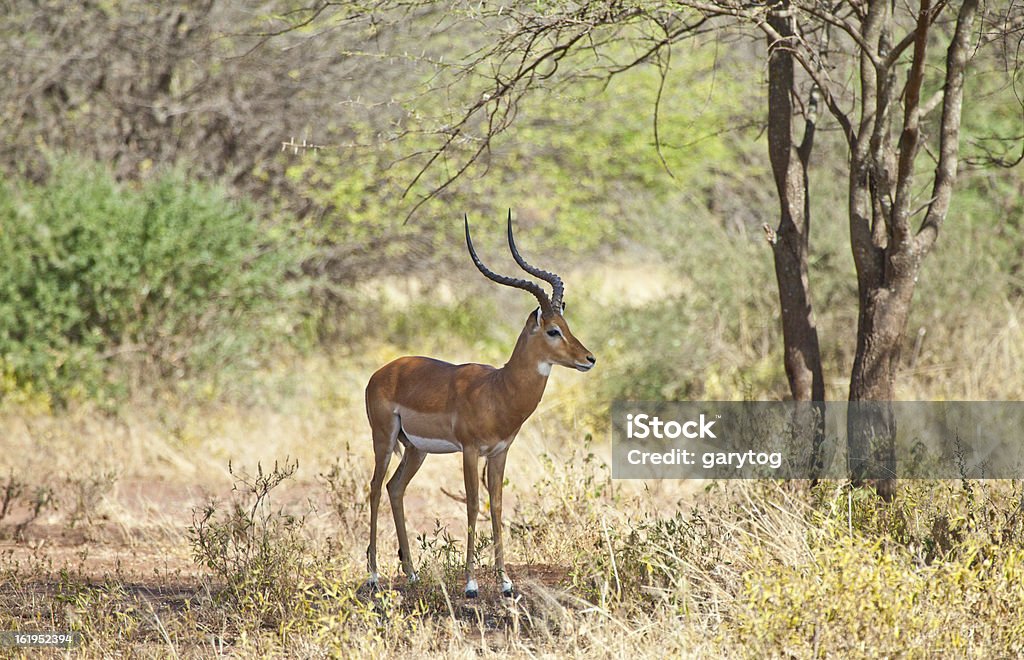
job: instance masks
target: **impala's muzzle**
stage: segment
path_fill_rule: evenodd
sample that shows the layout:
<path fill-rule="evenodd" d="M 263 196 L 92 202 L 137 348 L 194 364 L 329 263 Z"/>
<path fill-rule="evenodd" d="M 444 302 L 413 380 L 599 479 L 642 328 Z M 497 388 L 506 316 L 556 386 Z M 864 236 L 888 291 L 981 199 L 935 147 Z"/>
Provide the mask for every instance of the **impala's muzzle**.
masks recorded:
<path fill-rule="evenodd" d="M 585 357 L 586 363 L 577 363 L 573 365 L 578 371 L 582 372 L 586 372 L 590 370 L 596 365 L 596 359 L 593 355 L 589 354 Z"/>

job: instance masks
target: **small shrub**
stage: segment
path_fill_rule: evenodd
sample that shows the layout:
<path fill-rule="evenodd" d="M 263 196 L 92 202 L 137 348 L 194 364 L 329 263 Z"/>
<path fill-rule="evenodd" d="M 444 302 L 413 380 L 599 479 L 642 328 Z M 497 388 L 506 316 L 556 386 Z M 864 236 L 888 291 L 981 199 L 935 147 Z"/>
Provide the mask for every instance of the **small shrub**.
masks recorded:
<path fill-rule="evenodd" d="M 592 446 L 592 436 L 586 433 L 581 446 L 576 446 L 570 454 L 563 456 L 544 453 L 540 457 L 543 467 L 543 476 L 533 484 L 533 497 L 522 499 L 511 515 L 505 514 L 510 526 L 506 554 L 521 561 L 532 562 L 589 565 L 591 548 L 583 548 L 572 535 L 565 533 L 565 529 L 586 529 L 589 537 L 600 534 L 602 513 L 618 504 L 618 493 L 612 480 L 610 466 L 595 453 Z M 603 541 L 595 541 L 598 545 L 597 551 L 602 553 Z"/>
<path fill-rule="evenodd" d="M 118 471 L 113 469 L 105 470 L 99 469 L 83 475 L 75 474 L 65 477 L 65 484 L 70 496 L 68 515 L 68 525 L 73 528 L 82 521 L 91 524 L 102 502 L 112 491 L 119 477 Z"/>
<path fill-rule="evenodd" d="M 465 577 L 465 550 L 440 521 L 435 519 L 435 527 L 431 535 L 421 534 L 416 537 L 421 551 L 418 572 L 423 575 L 437 575 L 450 588 L 457 590 L 462 587 L 455 586 Z M 480 543 L 474 552 L 476 565 L 480 567 Z"/>
<path fill-rule="evenodd" d="M 319 477 L 326 487 L 331 505 L 341 522 L 342 530 L 351 531 L 368 519 L 368 497 L 365 489 L 370 479 L 364 466 L 354 461 L 348 443 L 346 443 L 345 450 L 337 460 L 333 463 L 328 471 L 320 474 Z"/>
<path fill-rule="evenodd" d="M 0 496 L 0 522 L 4 519 L 12 509 L 15 502 L 19 499 L 26 489 L 26 484 L 17 477 L 12 469 L 9 475 L 2 484 Z"/>
<path fill-rule="evenodd" d="M 0 524 L 16 509 L 19 502 L 28 511 L 28 515 L 13 526 L 13 536 L 17 539 L 22 538 L 27 527 L 38 519 L 44 510 L 56 508 L 56 500 L 53 488 L 49 486 L 37 486 L 32 488 L 12 471 L 7 478 L 0 484 Z M 8 534 L 6 528 L 0 527 L 0 539 Z"/>
<path fill-rule="evenodd" d="M 256 625 L 279 624 L 288 619 L 288 612 L 306 599 L 301 597 L 307 586 L 304 579 L 309 563 L 315 560 L 316 555 L 301 532 L 306 519 L 288 514 L 271 506 L 271 493 L 294 474 L 299 463 L 286 460 L 283 465 L 276 463 L 268 473 L 258 463 L 256 474 L 250 477 L 236 474 L 229 463 L 229 471 L 235 479 L 232 499 L 225 508 L 212 501 L 200 509 L 193 509 L 193 521 L 189 531 L 194 560 L 209 569 L 224 584 L 217 597 L 229 605 L 234 612 Z"/>

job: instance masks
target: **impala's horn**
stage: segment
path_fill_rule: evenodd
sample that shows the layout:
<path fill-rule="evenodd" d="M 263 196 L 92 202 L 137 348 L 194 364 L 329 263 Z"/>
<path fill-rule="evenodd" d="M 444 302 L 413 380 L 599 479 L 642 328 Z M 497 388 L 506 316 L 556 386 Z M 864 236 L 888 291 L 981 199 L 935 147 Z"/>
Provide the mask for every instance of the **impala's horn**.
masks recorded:
<path fill-rule="evenodd" d="M 561 279 L 558 275 L 533 266 L 526 262 L 520 254 L 515 244 L 513 232 L 511 213 L 511 208 L 508 212 L 507 231 L 507 236 L 510 250 L 517 264 L 525 271 L 547 282 L 552 285 L 552 293 L 550 301 L 550 305 L 556 312 L 561 313 L 563 305 L 562 298 L 563 300 L 564 285 Z"/>
<path fill-rule="evenodd" d="M 560 301 L 556 307 L 553 302 L 539 285 L 531 281 L 504 276 L 496 274 L 484 265 L 478 256 L 472 243 L 468 219 L 468 214 L 465 214 L 465 229 L 467 246 L 474 264 L 481 273 L 489 279 L 500 284 L 528 291 L 535 296 L 540 304 L 543 314 L 550 315 L 554 309 L 560 309 L 561 287 L 561 280 L 549 273 L 547 275 L 555 278 L 558 283 L 555 289 Z M 535 273 L 521 260 L 513 245 L 512 249 L 518 263 L 528 272 Z M 537 275 L 547 281 L 552 282 L 541 275 Z M 511 245 L 511 224 L 509 237 Z"/>

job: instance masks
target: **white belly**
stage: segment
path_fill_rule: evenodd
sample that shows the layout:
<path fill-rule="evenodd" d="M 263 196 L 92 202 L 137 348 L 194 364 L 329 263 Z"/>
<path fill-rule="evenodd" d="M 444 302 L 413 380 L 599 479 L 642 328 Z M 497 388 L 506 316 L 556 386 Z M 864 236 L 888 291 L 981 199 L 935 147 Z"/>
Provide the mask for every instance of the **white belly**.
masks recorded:
<path fill-rule="evenodd" d="M 406 432 L 405 435 L 411 445 L 417 449 L 429 454 L 443 454 L 459 452 L 463 450 L 462 446 L 452 441 L 445 439 L 428 438 L 411 435 Z M 506 449 L 508 445 L 508 441 L 501 441 L 489 448 L 485 447 L 479 447 L 479 455 L 486 457 L 492 457 Z"/>
<path fill-rule="evenodd" d="M 405 434 L 410 444 L 421 451 L 431 454 L 439 454 L 452 453 L 461 451 L 461 446 L 449 440 L 432 438 L 426 438 L 412 435 L 407 432 Z"/>

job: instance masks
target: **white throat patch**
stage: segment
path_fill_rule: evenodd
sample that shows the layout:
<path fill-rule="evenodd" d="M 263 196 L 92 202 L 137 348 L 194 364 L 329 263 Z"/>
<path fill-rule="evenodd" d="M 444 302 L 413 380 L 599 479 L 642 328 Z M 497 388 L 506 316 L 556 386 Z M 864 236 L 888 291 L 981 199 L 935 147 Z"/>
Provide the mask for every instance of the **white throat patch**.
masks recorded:
<path fill-rule="evenodd" d="M 538 373 L 543 376 L 549 376 L 552 367 L 551 363 L 542 361 L 538 363 L 537 368 Z"/>

